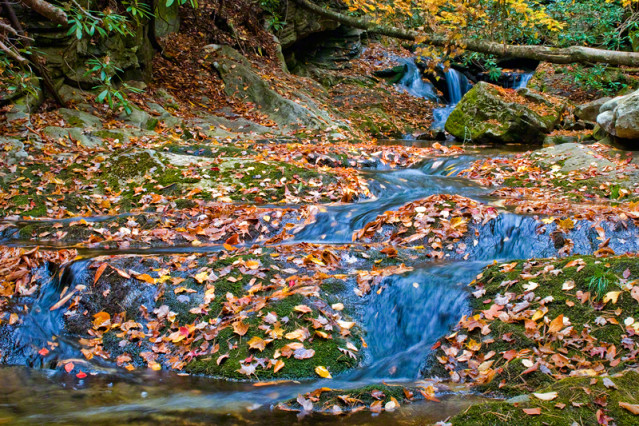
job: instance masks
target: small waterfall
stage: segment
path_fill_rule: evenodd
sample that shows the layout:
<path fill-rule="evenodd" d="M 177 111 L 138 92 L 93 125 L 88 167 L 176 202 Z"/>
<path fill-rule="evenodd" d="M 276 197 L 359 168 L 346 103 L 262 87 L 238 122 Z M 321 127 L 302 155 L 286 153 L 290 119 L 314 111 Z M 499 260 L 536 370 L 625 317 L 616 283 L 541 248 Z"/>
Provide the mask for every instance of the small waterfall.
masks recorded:
<path fill-rule="evenodd" d="M 524 73 L 520 74 L 516 80 L 514 86 L 513 84 L 513 89 L 517 90 L 523 88 L 527 87 L 527 85 L 530 81 L 534 75 L 534 72 L 527 72 L 529 73 Z"/>
<path fill-rule="evenodd" d="M 461 100 L 464 94 L 470 90 L 471 86 L 467 78 L 460 72 L 452 68 L 450 68 L 445 74 L 447 90 L 448 92 L 448 104 L 444 107 L 433 109 L 433 121 L 431 125 L 431 129 L 443 130 L 446 122 L 455 107 Z"/>
<path fill-rule="evenodd" d="M 422 74 L 416 63 L 414 58 L 398 58 L 398 62 L 407 66 L 407 71 L 398 84 L 401 87 L 407 92 L 413 96 L 426 99 L 437 100 L 437 95 L 433 86 L 430 82 L 426 81 L 422 78 Z"/>

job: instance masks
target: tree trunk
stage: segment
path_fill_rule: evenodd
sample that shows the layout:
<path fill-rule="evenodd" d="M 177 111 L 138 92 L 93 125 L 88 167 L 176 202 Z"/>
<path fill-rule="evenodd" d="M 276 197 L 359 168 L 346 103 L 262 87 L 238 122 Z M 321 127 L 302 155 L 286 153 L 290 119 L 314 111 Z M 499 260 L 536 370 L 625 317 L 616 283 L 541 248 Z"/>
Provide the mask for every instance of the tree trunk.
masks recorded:
<path fill-rule="evenodd" d="M 573 46 L 565 48 L 556 48 L 544 46 L 512 45 L 502 44 L 486 40 L 464 39 L 452 41 L 443 36 L 407 30 L 395 27 L 377 24 L 366 18 L 351 17 L 329 9 L 318 6 L 306 0 L 293 0 L 298 5 L 312 12 L 351 27 L 363 29 L 369 32 L 400 39 L 414 41 L 435 46 L 444 47 L 453 45 L 471 51 L 499 56 L 510 56 L 560 64 L 565 64 L 579 62 L 605 63 L 618 66 L 624 66 L 639 67 L 639 53 L 620 51 L 612 51 L 580 46 Z"/>
<path fill-rule="evenodd" d="M 46 1 L 42 0 L 20 0 L 22 3 L 37 13 L 49 19 L 53 22 L 62 25 L 68 25 L 67 14 L 61 9 Z"/>

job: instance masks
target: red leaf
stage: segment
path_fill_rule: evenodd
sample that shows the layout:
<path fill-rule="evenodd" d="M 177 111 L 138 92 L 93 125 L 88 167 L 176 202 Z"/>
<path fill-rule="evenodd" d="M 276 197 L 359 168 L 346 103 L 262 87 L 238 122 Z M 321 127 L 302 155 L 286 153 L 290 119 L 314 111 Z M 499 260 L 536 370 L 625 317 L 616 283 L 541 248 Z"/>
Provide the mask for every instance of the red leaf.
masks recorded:
<path fill-rule="evenodd" d="M 48 355 L 50 351 L 46 348 L 42 348 L 38 353 L 39 355 L 43 356 L 43 357 Z"/>
<path fill-rule="evenodd" d="M 70 373 L 74 368 L 74 364 L 70 362 L 66 364 L 64 368 L 67 373 Z"/>
<path fill-rule="evenodd" d="M 87 377 L 87 374 L 81 371 L 75 375 L 77 376 L 75 377 L 82 379 Z"/>

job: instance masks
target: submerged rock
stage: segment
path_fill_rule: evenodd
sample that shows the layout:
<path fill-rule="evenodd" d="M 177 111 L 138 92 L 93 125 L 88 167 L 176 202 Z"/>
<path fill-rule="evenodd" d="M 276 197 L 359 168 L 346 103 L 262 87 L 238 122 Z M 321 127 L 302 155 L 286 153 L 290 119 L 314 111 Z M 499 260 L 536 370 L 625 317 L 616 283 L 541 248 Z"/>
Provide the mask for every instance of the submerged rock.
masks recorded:
<path fill-rule="evenodd" d="M 445 129 L 456 138 L 476 142 L 521 143 L 534 143 L 539 144 L 543 142 L 544 136 L 556 128 L 566 107 L 565 103 L 561 100 L 526 89 L 522 89 L 516 92 L 511 90 L 501 88 L 481 81 L 463 97 L 446 122 Z"/>
<path fill-rule="evenodd" d="M 634 142 L 639 141 L 639 90 L 628 95 L 615 98 L 603 104 L 597 117 L 597 122 L 607 133 L 621 141 Z"/>

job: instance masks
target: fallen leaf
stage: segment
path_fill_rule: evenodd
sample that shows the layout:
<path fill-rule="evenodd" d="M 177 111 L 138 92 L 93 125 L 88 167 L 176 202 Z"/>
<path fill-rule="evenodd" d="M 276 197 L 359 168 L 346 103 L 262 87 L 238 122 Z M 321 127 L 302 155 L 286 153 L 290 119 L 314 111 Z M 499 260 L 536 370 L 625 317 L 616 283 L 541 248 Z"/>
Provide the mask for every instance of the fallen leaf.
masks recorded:
<path fill-rule="evenodd" d="M 330 373 L 326 367 L 322 366 L 317 366 L 315 369 L 316 374 L 323 378 L 327 378 L 331 379 L 332 377 Z"/>

